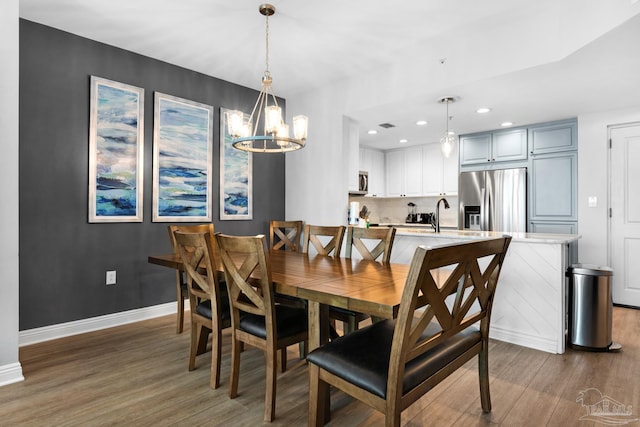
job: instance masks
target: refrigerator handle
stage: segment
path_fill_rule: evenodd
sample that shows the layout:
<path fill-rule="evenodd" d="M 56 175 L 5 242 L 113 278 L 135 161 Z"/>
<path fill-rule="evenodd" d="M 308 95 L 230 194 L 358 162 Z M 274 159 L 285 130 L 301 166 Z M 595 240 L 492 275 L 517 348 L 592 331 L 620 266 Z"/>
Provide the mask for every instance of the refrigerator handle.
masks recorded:
<path fill-rule="evenodd" d="M 485 231 L 487 230 L 487 226 L 486 222 L 487 218 L 487 210 L 488 206 L 486 198 L 486 193 L 485 188 L 481 188 L 481 199 L 480 220 L 480 226 L 481 230 Z"/>

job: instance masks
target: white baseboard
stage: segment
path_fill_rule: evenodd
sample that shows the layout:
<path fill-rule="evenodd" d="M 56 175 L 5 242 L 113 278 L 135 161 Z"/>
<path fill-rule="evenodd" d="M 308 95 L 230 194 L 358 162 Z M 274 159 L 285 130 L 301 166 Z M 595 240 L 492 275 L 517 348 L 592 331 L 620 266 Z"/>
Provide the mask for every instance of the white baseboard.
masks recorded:
<path fill-rule="evenodd" d="M 19 332 L 19 346 L 23 346 L 65 337 L 108 328 L 176 313 L 176 302 L 162 304 L 123 312 L 116 313 L 75 321 L 26 330 Z M 189 311 L 189 300 L 185 300 L 185 311 Z"/>
<path fill-rule="evenodd" d="M 562 353 L 558 349 L 558 343 L 551 339 L 543 337 L 527 335 L 510 330 L 501 328 L 495 325 L 491 325 L 489 335 L 490 338 L 515 344 L 526 347 L 551 353 Z"/>
<path fill-rule="evenodd" d="M 0 366 L 0 386 L 4 386 L 10 384 L 18 382 L 25 380 L 22 373 L 21 363 L 12 363 L 4 366 Z"/>

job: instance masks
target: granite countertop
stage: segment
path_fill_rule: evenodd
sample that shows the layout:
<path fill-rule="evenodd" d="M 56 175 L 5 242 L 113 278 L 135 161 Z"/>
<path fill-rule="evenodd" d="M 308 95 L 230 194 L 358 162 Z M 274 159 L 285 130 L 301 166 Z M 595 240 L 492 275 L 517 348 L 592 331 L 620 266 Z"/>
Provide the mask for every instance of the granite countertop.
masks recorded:
<path fill-rule="evenodd" d="M 505 233 L 497 231 L 486 231 L 466 230 L 446 229 L 441 227 L 441 233 L 436 233 L 431 227 L 427 228 L 409 227 L 402 225 L 395 226 L 397 230 L 396 235 L 400 235 L 415 236 L 428 235 L 428 237 L 443 238 L 457 238 L 473 240 L 478 239 L 495 238 L 503 236 L 505 234 L 509 234 L 514 242 L 543 243 L 562 244 L 574 242 L 582 237 L 580 235 L 568 234 L 525 233 L 521 232 Z"/>

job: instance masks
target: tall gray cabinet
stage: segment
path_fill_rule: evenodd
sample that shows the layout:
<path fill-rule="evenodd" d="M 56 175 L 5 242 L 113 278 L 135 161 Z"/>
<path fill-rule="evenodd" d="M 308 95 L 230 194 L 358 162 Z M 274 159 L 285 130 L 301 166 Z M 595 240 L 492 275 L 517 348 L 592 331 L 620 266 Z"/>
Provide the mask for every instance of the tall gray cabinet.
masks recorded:
<path fill-rule="evenodd" d="M 576 120 L 570 120 L 533 126 L 528 128 L 529 163 L 529 232 L 575 234 L 577 230 L 577 126 Z"/>

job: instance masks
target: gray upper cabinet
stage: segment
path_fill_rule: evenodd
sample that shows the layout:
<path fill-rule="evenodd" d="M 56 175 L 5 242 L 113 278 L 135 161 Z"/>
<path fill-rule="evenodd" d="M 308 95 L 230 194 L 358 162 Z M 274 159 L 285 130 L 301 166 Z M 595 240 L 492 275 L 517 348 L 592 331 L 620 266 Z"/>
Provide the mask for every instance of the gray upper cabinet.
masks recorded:
<path fill-rule="evenodd" d="M 485 134 L 461 136 L 460 139 L 460 159 L 461 165 L 485 163 L 491 160 L 491 145 L 492 137 L 490 133 Z"/>
<path fill-rule="evenodd" d="M 460 136 L 460 162 L 461 166 L 495 162 L 522 161 L 527 159 L 527 134 L 526 129 L 509 129 L 511 130 L 500 131 L 471 135 Z"/>
<path fill-rule="evenodd" d="M 528 132 L 530 154 L 534 155 L 575 150 L 577 149 L 577 124 L 575 120 L 569 120 L 554 123 L 529 127 Z"/>
<path fill-rule="evenodd" d="M 492 161 L 510 161 L 527 160 L 527 134 L 526 129 L 514 129 L 512 130 L 493 132 L 492 155 Z"/>

